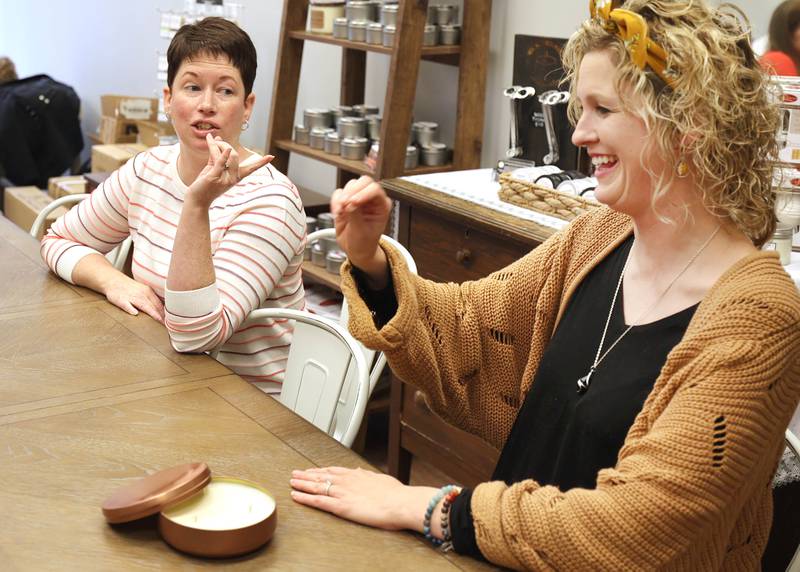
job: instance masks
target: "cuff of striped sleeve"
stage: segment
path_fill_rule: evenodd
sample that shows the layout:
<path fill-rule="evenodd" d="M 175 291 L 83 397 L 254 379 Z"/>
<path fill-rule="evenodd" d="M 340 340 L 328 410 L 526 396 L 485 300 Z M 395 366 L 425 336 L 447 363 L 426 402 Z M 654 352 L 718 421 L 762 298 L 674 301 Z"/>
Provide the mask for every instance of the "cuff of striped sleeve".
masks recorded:
<path fill-rule="evenodd" d="M 220 304 L 220 297 L 216 282 L 210 285 L 196 290 L 180 291 L 173 291 L 165 288 L 165 308 L 168 313 L 177 318 L 198 318 L 209 314 L 217 310 Z"/>
<path fill-rule="evenodd" d="M 73 245 L 66 249 L 57 259 L 57 263 L 54 270 L 61 278 L 75 285 L 72 275 L 75 267 L 83 258 L 91 254 L 99 254 L 98 251 L 86 246 L 80 245 Z"/>

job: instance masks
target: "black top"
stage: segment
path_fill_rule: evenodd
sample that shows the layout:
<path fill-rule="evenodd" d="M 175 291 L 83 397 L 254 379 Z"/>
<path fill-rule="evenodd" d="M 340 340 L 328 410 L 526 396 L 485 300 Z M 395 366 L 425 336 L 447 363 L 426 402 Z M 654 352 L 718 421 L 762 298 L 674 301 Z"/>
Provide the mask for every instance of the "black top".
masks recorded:
<path fill-rule="evenodd" d="M 533 382 L 502 451 L 493 475 L 493 480 L 502 480 L 509 484 L 532 478 L 542 485 L 554 485 L 564 492 L 576 487 L 594 489 L 598 470 L 615 466 L 618 454 L 629 429 L 640 410 L 672 348 L 680 341 L 695 311 L 696 305 L 652 323 L 633 327 L 603 359 L 592 376 L 589 388 L 584 394 L 577 393 L 577 380 L 588 372 L 594 360 L 615 290 L 634 239 L 629 238 L 597 266 L 577 288 L 542 358 Z M 451 508 L 451 529 L 455 551 L 479 556 L 469 507 L 472 490 L 464 489 Z M 367 301 L 376 313 L 376 322 L 385 323 L 397 309 L 393 288 L 391 292 L 369 293 Z M 610 347 L 626 328 L 623 313 L 623 292 L 620 288 L 602 351 Z"/>

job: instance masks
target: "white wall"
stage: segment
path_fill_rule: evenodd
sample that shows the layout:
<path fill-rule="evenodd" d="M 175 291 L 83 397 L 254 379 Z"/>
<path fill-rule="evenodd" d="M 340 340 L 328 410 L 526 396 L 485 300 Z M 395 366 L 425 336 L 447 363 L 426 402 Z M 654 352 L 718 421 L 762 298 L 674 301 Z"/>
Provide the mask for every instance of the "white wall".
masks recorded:
<path fill-rule="evenodd" d="M 0 55 L 7 55 L 15 61 L 21 77 L 44 73 L 75 88 L 82 100 L 84 132 L 93 131 L 98 126 L 99 96 L 104 93 L 158 95 L 163 87 L 156 79 L 157 52 L 166 50 L 168 42 L 159 37 L 159 10 L 181 9 L 183 0 L 77 0 L 62 2 L 50 0 L 0 0 Z M 493 0 L 487 100 L 482 164 L 487 167 L 503 154 L 507 143 L 508 110 L 500 91 L 511 83 L 514 34 L 567 37 L 588 14 L 587 0 Z M 263 148 L 265 144 L 283 0 L 238 0 L 244 7 L 241 25 L 251 36 L 258 51 L 259 65 L 255 87 L 257 110 L 242 140 L 245 145 Z M 415 118 L 439 121 L 444 141 L 453 142 L 457 69 L 424 61 L 420 71 L 415 112 Z M 310 42 L 306 45 L 297 108 L 299 117 L 305 107 L 328 106 L 338 102 L 340 67 L 339 48 Z M 295 156 L 292 160 L 289 174 L 297 184 L 329 194 L 335 182 L 334 169 L 318 162 Z M 368 57 L 366 101 L 382 106 L 389 63 L 387 55 L 369 53 Z M 738 4 L 750 17 L 756 37 L 765 33 L 771 13 L 781 0 L 738 0 Z"/>

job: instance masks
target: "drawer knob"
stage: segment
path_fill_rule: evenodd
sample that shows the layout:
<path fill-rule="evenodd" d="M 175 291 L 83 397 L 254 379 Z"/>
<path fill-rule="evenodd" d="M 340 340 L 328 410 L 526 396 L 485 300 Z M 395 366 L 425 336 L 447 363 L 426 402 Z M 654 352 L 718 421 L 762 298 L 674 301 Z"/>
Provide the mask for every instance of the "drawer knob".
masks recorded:
<path fill-rule="evenodd" d="M 468 248 L 464 248 L 457 251 L 456 255 L 456 259 L 458 263 L 466 265 L 471 262 L 471 252 Z"/>

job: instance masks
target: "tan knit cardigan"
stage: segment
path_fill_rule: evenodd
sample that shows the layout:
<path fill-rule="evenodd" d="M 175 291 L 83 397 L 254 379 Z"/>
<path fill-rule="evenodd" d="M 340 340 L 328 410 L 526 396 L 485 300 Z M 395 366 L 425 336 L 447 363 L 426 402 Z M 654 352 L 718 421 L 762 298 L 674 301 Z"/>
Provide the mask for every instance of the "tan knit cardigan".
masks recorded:
<path fill-rule="evenodd" d="M 680 343 L 670 352 L 652 391 L 630 429 L 615 466 L 599 471 L 595 490 L 575 489 L 566 492 L 528 480 L 509 486 L 500 481 L 476 486 L 471 503 L 478 546 L 488 560 L 508 568 L 543 570 L 758 570 L 771 523 L 771 480 L 783 448 L 783 433 L 800 398 L 800 295 L 773 253 L 757 252 L 736 263 L 716 283 L 699 306 Z M 399 306 L 395 317 L 378 332 L 348 270 L 342 284 L 350 306 L 350 330 L 367 345 L 385 352 L 394 373 L 427 393 L 430 406 L 445 419 L 501 449 L 533 380 L 544 350 L 573 291 L 590 270 L 632 232 L 630 218 L 602 208 L 580 218 L 520 260 L 482 280 L 457 285 L 434 283 L 409 274 L 401 256 L 385 244 Z"/>

